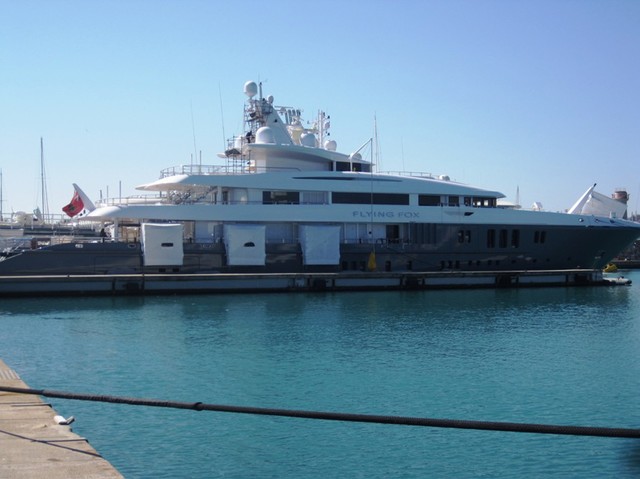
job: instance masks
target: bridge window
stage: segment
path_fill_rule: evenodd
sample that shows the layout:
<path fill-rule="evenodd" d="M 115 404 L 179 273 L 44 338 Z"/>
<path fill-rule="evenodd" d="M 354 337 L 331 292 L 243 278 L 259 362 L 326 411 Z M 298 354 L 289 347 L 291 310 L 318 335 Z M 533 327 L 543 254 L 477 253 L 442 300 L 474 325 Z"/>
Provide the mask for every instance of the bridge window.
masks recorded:
<path fill-rule="evenodd" d="M 409 194 L 377 193 L 359 193 L 337 192 L 332 192 L 332 203 L 337 204 L 375 204 L 398 205 L 409 205 Z"/>
<path fill-rule="evenodd" d="M 473 197 L 472 200 L 472 205 L 475 207 L 495 207 L 497 203 L 497 199 L 490 197 Z M 465 204 L 467 199 L 468 198 L 465 198 Z"/>
<path fill-rule="evenodd" d="M 419 195 L 419 206 L 440 206 L 441 203 L 439 195 Z"/>
<path fill-rule="evenodd" d="M 263 191 L 263 204 L 300 204 L 300 192 L 280 191 Z"/>

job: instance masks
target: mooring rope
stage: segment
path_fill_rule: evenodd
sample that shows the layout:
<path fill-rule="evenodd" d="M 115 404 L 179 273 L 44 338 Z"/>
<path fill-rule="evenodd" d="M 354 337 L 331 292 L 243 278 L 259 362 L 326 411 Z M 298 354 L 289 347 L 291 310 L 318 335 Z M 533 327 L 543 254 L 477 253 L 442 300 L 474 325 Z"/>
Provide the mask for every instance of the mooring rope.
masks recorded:
<path fill-rule="evenodd" d="M 21 388 L 0 386 L 0 391 L 36 395 L 53 398 L 124 404 L 142 406 L 222 412 L 337 421 L 447 428 L 451 428 L 563 435 L 607 437 L 628 438 L 640 438 L 640 429 L 585 426 L 557 425 L 489 421 L 483 421 L 378 415 L 266 408 L 211 404 L 199 402 L 185 402 L 103 395 L 95 395 L 40 389 Z"/>

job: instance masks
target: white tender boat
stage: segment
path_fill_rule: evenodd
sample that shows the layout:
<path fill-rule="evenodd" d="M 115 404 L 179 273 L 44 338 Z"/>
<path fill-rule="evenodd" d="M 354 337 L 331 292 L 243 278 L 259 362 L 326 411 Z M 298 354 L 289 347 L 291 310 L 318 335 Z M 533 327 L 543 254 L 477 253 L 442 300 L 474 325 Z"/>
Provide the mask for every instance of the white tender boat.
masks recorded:
<path fill-rule="evenodd" d="M 632 280 L 621 275 L 619 276 L 614 276 L 604 274 L 603 279 L 606 283 L 613 285 L 629 285 L 629 287 L 632 283 Z"/>

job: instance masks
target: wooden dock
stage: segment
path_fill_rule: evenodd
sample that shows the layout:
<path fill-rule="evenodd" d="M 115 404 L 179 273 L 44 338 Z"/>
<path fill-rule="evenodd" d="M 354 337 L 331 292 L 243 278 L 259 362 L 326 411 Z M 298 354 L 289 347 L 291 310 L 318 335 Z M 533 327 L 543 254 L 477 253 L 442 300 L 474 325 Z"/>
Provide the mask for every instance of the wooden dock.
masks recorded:
<path fill-rule="evenodd" d="M 122 475 L 96 451 L 92 448 L 86 439 L 74 433 L 69 425 L 58 424 L 54 419 L 57 414 L 49 404 L 43 402 L 38 396 L 4 392 L 0 391 L 0 478 L 23 479 L 43 478 L 52 479 L 84 478 L 89 479 L 123 479 Z M 0 385 L 7 387 L 28 388 L 15 372 L 0 359 Z"/>

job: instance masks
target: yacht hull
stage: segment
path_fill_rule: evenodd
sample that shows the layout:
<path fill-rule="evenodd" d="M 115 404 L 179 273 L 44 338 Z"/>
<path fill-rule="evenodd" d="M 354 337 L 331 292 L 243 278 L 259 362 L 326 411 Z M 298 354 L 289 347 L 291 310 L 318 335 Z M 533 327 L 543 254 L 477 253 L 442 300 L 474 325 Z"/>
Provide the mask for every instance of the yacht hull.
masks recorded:
<path fill-rule="evenodd" d="M 540 225 L 518 226 L 516 242 L 513 230 L 499 225 L 433 225 L 431 238 L 424 238 L 424 234 L 414 231 L 415 239 L 382 238 L 374 242 L 343 242 L 339 244 L 339 257 L 330 264 L 306 264 L 302 245 L 298 242 L 267 242 L 264 246 L 264 260 L 257 264 L 234 264 L 229 259 L 229 247 L 223 242 L 204 243 L 190 242 L 182 244 L 183 254 L 179 264 L 146 264 L 144 246 L 138 242 L 75 242 L 23 250 L 0 261 L 0 276 L 143 274 L 263 273 L 350 272 L 374 270 L 388 272 L 435 272 L 439 271 L 486 272 L 582 269 L 601 269 L 622 249 L 637 238 L 638 227 L 587 227 L 563 226 L 545 227 L 546 234 L 543 243 L 538 236 Z M 376 260 L 372 264 L 372 252 Z"/>

